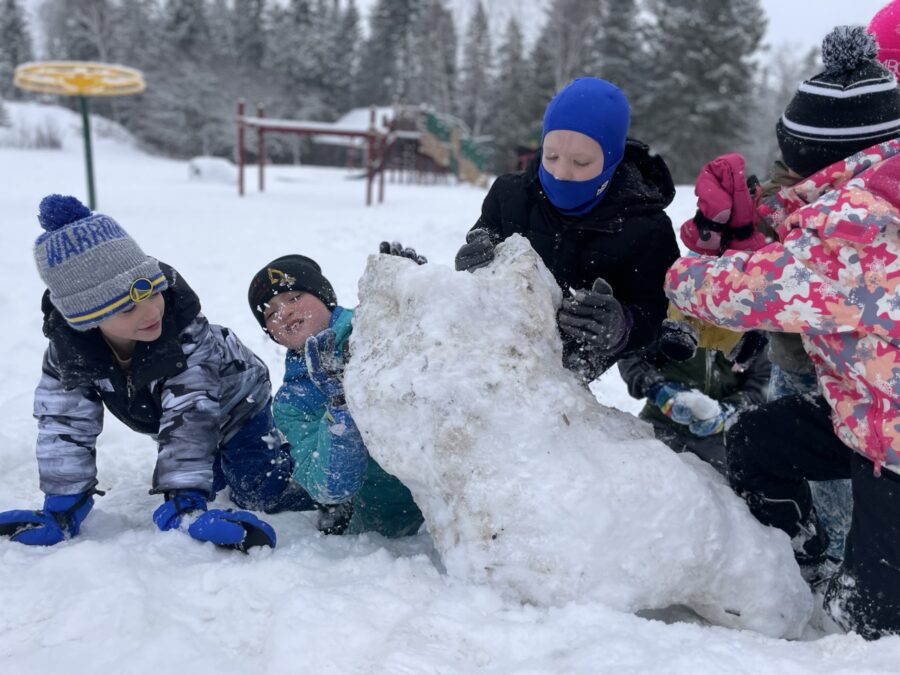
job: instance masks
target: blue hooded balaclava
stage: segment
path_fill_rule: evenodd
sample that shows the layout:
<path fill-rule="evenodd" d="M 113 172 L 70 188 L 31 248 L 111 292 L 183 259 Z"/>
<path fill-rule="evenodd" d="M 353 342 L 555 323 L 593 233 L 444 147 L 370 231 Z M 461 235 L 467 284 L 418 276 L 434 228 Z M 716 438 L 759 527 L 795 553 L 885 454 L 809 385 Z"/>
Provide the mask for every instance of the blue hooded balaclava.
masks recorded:
<path fill-rule="evenodd" d="M 586 213 L 599 203 L 605 195 L 614 172 L 623 158 L 630 115 L 630 107 L 622 91 L 613 84 L 597 78 L 579 78 L 567 85 L 551 100 L 546 109 L 543 122 L 542 141 L 551 130 L 567 130 L 581 133 L 595 140 L 604 151 L 604 169 L 598 176 L 584 181 L 558 180 L 545 170 L 542 161 L 539 169 L 539 177 L 545 193 L 552 204 L 559 210 L 568 215 L 580 215 Z"/>

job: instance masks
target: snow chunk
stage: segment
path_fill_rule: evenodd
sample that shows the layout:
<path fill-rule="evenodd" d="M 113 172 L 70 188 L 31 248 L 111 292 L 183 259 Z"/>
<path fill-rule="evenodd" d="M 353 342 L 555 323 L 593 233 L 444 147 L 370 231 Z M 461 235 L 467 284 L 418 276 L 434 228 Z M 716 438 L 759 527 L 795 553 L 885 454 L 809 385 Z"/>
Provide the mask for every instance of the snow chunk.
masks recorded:
<path fill-rule="evenodd" d="M 708 420 L 718 415 L 721 409 L 719 403 L 698 390 L 692 389 L 692 390 L 678 394 L 678 403 L 684 405 L 688 408 L 695 419 L 700 420 Z"/>
<path fill-rule="evenodd" d="M 237 167 L 230 161 L 224 158 L 208 156 L 199 156 L 191 159 L 188 164 L 188 175 L 190 180 L 204 182 L 230 184 L 237 184 L 238 176 Z"/>
<path fill-rule="evenodd" d="M 449 575 L 492 585 L 522 601 L 545 606 L 595 600 L 625 611 L 686 605 L 714 624 L 755 630 L 770 636 L 798 637 L 812 612 L 812 599 L 796 565 L 786 534 L 760 525 L 713 470 L 654 441 L 649 427 L 630 415 L 603 406 L 561 365 L 561 343 L 554 323 L 561 291 L 525 239 L 515 236 L 498 246 L 495 263 L 470 275 L 431 263 L 421 266 L 396 256 L 371 256 L 360 285 L 345 386 L 350 409 L 374 458 L 412 490 Z"/>

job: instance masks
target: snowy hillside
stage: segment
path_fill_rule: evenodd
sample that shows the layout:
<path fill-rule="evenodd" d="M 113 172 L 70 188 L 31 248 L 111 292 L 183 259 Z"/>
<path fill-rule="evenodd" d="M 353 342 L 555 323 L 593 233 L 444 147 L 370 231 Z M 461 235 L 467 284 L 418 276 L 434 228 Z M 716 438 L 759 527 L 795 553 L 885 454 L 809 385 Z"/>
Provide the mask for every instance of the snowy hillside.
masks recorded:
<path fill-rule="evenodd" d="M 687 610 L 653 612 L 640 617 L 585 597 L 552 607 L 523 604 L 494 588 L 445 573 L 427 534 L 395 542 L 372 536 L 325 537 L 317 534 L 311 514 L 280 514 L 267 518 L 278 531 L 278 548 L 241 556 L 199 544 L 178 533 L 159 534 L 150 517 L 160 498 L 148 495 L 155 445 L 109 418 L 98 445 L 101 497 L 78 538 L 47 550 L 0 541 L 0 671 L 17 674 L 114 672 L 119 673 L 384 673 L 855 673 L 898 672 L 900 637 L 868 644 L 856 636 L 820 636 L 810 628 L 799 642 L 775 639 L 753 632 L 703 625 Z M 317 258 L 344 305 L 356 305 L 358 282 L 381 239 L 398 239 L 428 256 L 431 265 L 449 266 L 466 230 L 475 221 L 484 192 L 474 187 L 387 185 L 385 204 L 366 209 L 363 183 L 340 170 L 284 167 L 269 172 L 265 194 L 255 191 L 255 172 L 248 173 L 248 195 L 241 200 L 229 182 L 189 180 L 188 164 L 147 156 L 127 143 L 99 137 L 95 149 L 99 210 L 115 217 L 149 253 L 177 267 L 196 290 L 211 321 L 229 326 L 269 364 L 275 382 L 281 380 L 283 351 L 261 333 L 244 301 L 250 276 L 271 258 L 294 251 Z M 30 413 L 43 347 L 39 299 L 43 290 L 32 260 L 32 244 L 39 231 L 35 216 L 40 198 L 53 191 L 84 196 L 84 170 L 78 127 L 62 123 L 64 139 L 60 150 L 27 150 L 0 146 L 0 202 L 4 241 L 0 250 L 3 374 L 0 393 L 0 509 L 35 508 L 41 503 L 34 457 L 35 424 Z M 600 401 L 632 411 L 639 409 L 612 372 L 595 389 Z M 56 109 L 6 104 L 13 117 L 67 116 Z M 691 191 L 681 190 L 670 213 L 678 223 L 694 210 Z M 637 519 L 627 523 L 638 533 L 647 524 Z"/>

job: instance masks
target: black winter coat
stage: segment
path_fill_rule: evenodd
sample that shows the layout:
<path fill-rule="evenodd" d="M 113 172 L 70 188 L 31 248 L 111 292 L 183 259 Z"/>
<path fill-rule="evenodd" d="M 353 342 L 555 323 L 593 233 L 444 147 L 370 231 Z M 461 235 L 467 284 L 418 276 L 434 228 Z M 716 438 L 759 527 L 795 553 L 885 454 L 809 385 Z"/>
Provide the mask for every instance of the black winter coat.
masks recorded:
<path fill-rule="evenodd" d="M 667 300 L 663 291 L 665 272 L 680 255 L 671 221 L 663 209 L 671 203 L 675 190 L 669 170 L 661 157 L 651 155 L 643 143 L 629 139 L 623 160 L 614 174 L 608 193 L 592 212 L 579 216 L 566 216 L 555 209 L 544 194 L 537 174 L 541 156 L 539 151 L 525 171 L 501 176 L 495 181 L 483 203 L 481 216 L 474 227 L 488 230 L 496 242 L 516 233 L 527 238 L 564 291 L 590 288 L 597 278 L 603 278 L 612 286 L 615 298 L 632 313 L 633 325 L 627 344 L 620 353 L 606 358 L 590 359 L 578 368 L 587 381 L 597 377 L 622 355 L 638 353 L 655 341 L 659 326 L 666 316 Z M 568 357 L 578 347 L 564 338 L 564 355 Z"/>

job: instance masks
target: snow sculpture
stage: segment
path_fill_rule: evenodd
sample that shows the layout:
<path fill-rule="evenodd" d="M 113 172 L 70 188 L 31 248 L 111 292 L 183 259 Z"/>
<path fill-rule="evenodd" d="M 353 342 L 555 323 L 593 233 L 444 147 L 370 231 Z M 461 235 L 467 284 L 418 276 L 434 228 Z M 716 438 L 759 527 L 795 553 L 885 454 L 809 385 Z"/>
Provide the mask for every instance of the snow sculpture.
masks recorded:
<path fill-rule="evenodd" d="M 603 406 L 561 365 L 561 343 L 554 323 L 561 291 L 526 239 L 514 236 L 498 247 L 495 263 L 472 274 L 433 264 L 419 266 L 400 257 L 372 256 L 360 284 L 360 305 L 356 313 L 345 383 L 349 404 L 372 456 L 411 489 L 450 576 L 491 584 L 523 601 L 546 606 L 591 599 L 625 611 L 685 605 L 712 623 L 780 637 L 798 637 L 812 612 L 812 597 L 794 561 L 787 535 L 757 523 L 744 505 L 710 467 L 676 454 L 653 438 L 648 426 L 630 415 Z"/>

